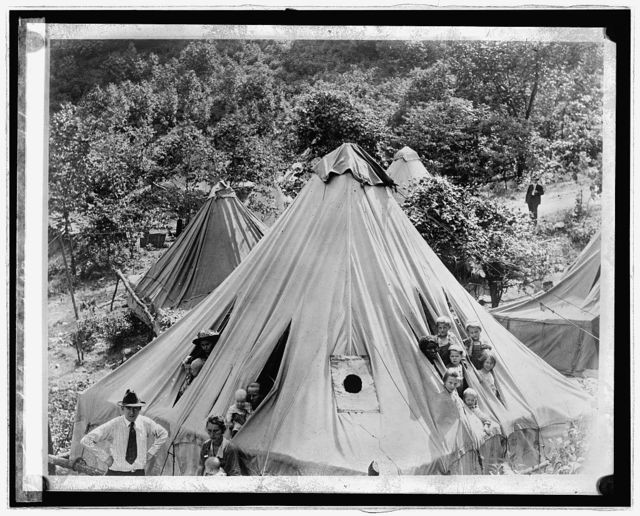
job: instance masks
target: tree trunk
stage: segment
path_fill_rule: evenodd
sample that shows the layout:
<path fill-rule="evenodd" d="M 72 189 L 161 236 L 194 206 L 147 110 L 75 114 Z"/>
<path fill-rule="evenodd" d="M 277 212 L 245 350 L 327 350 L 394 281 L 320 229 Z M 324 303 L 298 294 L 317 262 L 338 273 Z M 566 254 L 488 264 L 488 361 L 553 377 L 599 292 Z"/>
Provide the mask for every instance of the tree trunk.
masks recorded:
<path fill-rule="evenodd" d="M 492 308 L 498 307 L 503 293 L 502 288 L 502 281 L 493 279 L 488 281 L 490 293 Z"/>
<path fill-rule="evenodd" d="M 73 250 L 73 243 L 70 236 L 70 224 L 67 212 L 65 210 L 64 217 L 65 235 L 64 235 L 67 239 L 69 244 L 70 266 L 72 275 L 75 279 L 77 273 L 76 268 L 76 263 Z"/>

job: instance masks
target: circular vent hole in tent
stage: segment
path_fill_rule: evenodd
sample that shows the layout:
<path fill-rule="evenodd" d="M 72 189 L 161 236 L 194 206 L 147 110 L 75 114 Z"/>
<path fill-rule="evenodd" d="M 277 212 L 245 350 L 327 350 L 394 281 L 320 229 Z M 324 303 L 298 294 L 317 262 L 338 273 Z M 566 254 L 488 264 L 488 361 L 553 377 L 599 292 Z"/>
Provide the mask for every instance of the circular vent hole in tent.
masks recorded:
<path fill-rule="evenodd" d="M 349 393 L 359 393 L 362 389 L 362 381 L 360 377 L 354 374 L 350 374 L 344 379 L 343 383 L 345 390 Z"/>

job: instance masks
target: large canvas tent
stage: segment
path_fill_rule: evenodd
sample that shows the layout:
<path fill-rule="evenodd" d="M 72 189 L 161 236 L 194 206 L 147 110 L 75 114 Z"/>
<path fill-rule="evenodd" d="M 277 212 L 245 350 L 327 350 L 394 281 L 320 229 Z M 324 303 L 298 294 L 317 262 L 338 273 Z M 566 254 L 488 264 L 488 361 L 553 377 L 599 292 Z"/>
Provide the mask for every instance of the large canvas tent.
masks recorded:
<path fill-rule="evenodd" d="M 520 340 L 552 366 L 565 373 L 575 374 L 598 367 L 600 296 L 601 241 L 599 231 L 568 269 L 557 284 L 547 291 L 518 299 L 492 310 L 493 316 Z"/>
<path fill-rule="evenodd" d="M 212 188 L 209 197 L 176 241 L 140 279 L 133 288 L 137 296 L 156 309 L 167 308 L 188 310 L 197 304 L 218 286 L 237 266 L 263 236 L 267 229 L 262 222 L 239 201 L 233 190 L 221 181 Z"/>
<path fill-rule="evenodd" d="M 434 368 L 419 351 L 417 337 L 435 332 L 434 320 L 439 314 L 456 315 L 462 325 L 469 319 L 479 319 L 499 358 L 495 369 L 501 400 L 478 383 L 474 369 L 469 370 L 469 383 L 480 393 L 481 407 L 499 423 L 501 436 L 492 441 L 491 449 L 504 456 L 505 446 L 524 463 L 536 464 L 541 460 L 539 444 L 568 421 L 588 413 L 589 396 L 535 355 L 483 310 L 454 279 L 409 221 L 387 187 L 393 182 L 370 156 L 353 144 L 344 144 L 319 162 L 312 177 L 289 208 L 230 276 L 191 312 L 128 361 L 79 396 L 71 455 L 93 460 L 78 442 L 87 431 L 118 414 L 117 402 L 125 388 L 133 389 L 148 403 L 142 412 L 167 428 L 171 438 L 148 468 L 148 474 L 187 475 L 195 473 L 208 415 L 223 415 L 233 400 L 235 390 L 258 379 L 267 397 L 232 441 L 248 473 L 270 475 L 365 474 L 374 459 L 385 474 L 481 473 L 477 444 Z M 220 339 L 199 374 L 177 403 L 173 404 L 182 379 L 181 359 L 192 349 L 191 341 L 202 327 L 221 330 Z"/>

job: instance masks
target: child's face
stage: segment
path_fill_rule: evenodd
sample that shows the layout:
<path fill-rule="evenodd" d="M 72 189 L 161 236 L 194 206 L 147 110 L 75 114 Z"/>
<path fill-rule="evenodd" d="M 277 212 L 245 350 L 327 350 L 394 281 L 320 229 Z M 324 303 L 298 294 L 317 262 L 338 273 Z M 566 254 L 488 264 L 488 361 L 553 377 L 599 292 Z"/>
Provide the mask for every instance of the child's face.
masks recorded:
<path fill-rule="evenodd" d="M 457 387 L 458 381 L 458 379 L 452 376 L 448 376 L 444 383 L 444 385 L 446 390 L 450 393 L 454 391 Z"/>
<path fill-rule="evenodd" d="M 460 364 L 461 360 L 461 355 L 459 351 L 450 351 L 450 361 L 452 365 L 456 366 Z"/>
<path fill-rule="evenodd" d="M 486 370 L 484 371 L 489 372 L 493 369 L 495 364 L 491 358 L 487 358 L 483 363 L 483 370 Z"/>
<path fill-rule="evenodd" d="M 474 327 L 470 327 L 468 330 L 469 337 L 474 341 L 478 341 L 480 336 L 481 330 L 480 328 Z"/>
<path fill-rule="evenodd" d="M 466 405 L 470 408 L 473 408 L 475 405 L 476 401 L 476 397 L 472 394 L 468 394 L 464 396 L 464 401 Z"/>
<path fill-rule="evenodd" d="M 443 337 L 447 336 L 449 330 L 449 326 L 448 324 L 443 322 L 440 322 L 436 324 L 436 327 L 438 336 Z"/>
<path fill-rule="evenodd" d="M 438 354 L 437 347 L 433 346 L 434 347 L 430 346 L 431 347 L 426 348 L 425 353 L 428 359 L 431 360 L 435 360 Z"/>

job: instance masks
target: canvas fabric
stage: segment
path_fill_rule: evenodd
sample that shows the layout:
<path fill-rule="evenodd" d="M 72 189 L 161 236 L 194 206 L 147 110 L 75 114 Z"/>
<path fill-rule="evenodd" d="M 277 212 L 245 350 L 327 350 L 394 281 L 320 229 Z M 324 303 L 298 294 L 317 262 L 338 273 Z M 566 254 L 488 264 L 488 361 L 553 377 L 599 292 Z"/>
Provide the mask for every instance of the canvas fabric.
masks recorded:
<path fill-rule="evenodd" d="M 342 147 L 341 153 L 319 163 L 317 171 L 272 228 L 219 287 L 177 323 L 113 372 L 79 395 L 71 454 L 91 460 L 77 443 L 88 428 L 114 416 L 123 386 L 133 389 L 148 402 L 144 413 L 169 429 L 170 440 L 148 469 L 148 474 L 193 474 L 197 467 L 200 447 L 206 438 L 205 422 L 208 415 L 223 415 L 234 399 L 234 391 L 256 380 L 284 332 L 289 331 L 275 383 L 257 410 L 233 439 L 244 473 L 267 475 L 366 475 L 371 460 L 376 460 L 385 474 L 442 474 L 483 472 L 477 443 L 438 376 L 418 348 L 418 337 L 431 333 L 420 296 L 433 318 L 438 315 L 458 316 L 463 321 L 478 319 L 497 356 L 496 374 L 501 400 L 470 380 L 483 399 L 481 408 L 495 419 L 516 450 L 533 462 L 541 430 L 585 415 L 590 411 L 589 396 L 552 368 L 508 332 L 459 285 L 409 221 L 393 197 L 382 176 L 361 157 L 362 150 L 353 146 Z M 330 358 L 334 356 L 368 357 L 379 408 L 379 412 L 338 412 L 331 379 Z M 190 350 L 192 339 L 202 327 L 217 328 L 230 310 L 230 317 L 213 352 L 183 397 L 173 406 L 183 373 L 180 361 Z M 355 178 L 351 166 L 360 170 Z"/>
<path fill-rule="evenodd" d="M 394 181 L 398 185 L 402 187 L 405 183 L 427 177 L 433 177 L 424 166 L 419 157 L 416 151 L 407 146 L 405 146 L 396 153 L 392 162 L 387 169 L 387 173 Z"/>
<path fill-rule="evenodd" d="M 598 367 L 599 338 L 600 278 L 601 259 L 600 254 L 600 234 L 598 232 L 567 270 L 559 282 L 549 290 L 533 296 L 527 296 L 511 302 L 492 310 L 494 317 L 533 351 L 555 368 L 565 373 L 575 373 Z"/>
<path fill-rule="evenodd" d="M 145 274 L 137 283 L 134 289 L 139 298 L 150 304 L 156 309 L 167 308 L 188 310 L 197 304 L 218 286 L 249 252 L 266 232 L 266 228 L 261 221 L 246 208 L 238 199 L 232 189 L 225 186 L 216 185 L 207 200 L 177 240 Z M 129 303 L 134 308 L 136 303 Z"/>

